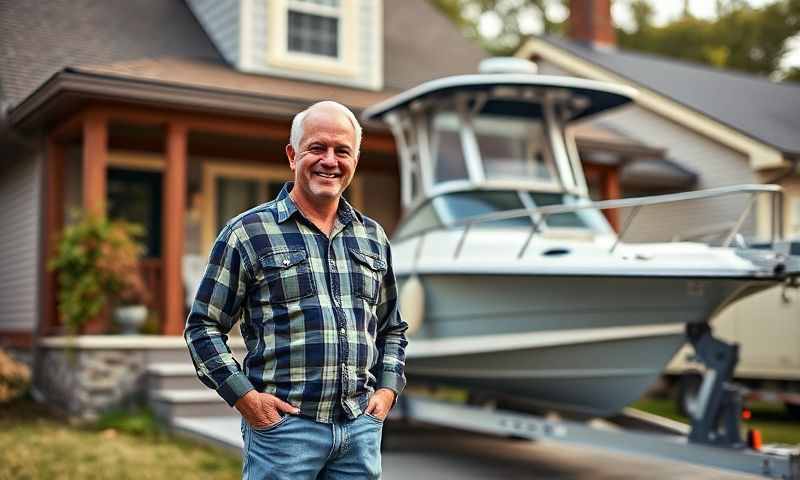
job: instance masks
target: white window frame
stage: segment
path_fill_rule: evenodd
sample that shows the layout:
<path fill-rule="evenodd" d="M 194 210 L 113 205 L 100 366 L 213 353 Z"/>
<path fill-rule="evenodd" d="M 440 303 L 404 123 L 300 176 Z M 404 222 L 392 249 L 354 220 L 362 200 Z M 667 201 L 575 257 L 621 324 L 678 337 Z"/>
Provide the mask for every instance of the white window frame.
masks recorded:
<path fill-rule="evenodd" d="M 269 18 L 267 64 L 276 67 L 342 77 L 355 77 L 358 73 L 358 49 L 359 30 L 358 26 L 359 0 L 341 0 L 340 7 L 331 7 L 298 0 L 268 0 Z M 339 27 L 338 44 L 338 58 L 301 52 L 290 51 L 288 47 L 288 14 L 290 9 L 299 12 L 338 18 Z"/>

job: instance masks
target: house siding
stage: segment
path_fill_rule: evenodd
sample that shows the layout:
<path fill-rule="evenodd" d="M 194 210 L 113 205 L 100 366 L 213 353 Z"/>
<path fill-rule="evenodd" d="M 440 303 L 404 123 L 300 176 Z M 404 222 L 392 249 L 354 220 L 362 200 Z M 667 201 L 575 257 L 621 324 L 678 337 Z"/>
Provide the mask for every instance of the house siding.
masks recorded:
<path fill-rule="evenodd" d="M 231 65 L 238 65 L 240 60 L 240 0 L 187 0 L 187 3 L 202 26 L 222 55 Z M 265 2 L 254 2 L 259 5 Z"/>
<path fill-rule="evenodd" d="M 667 159 L 698 174 L 698 183 L 694 189 L 703 189 L 749 183 L 759 183 L 756 173 L 750 168 L 748 157 L 661 116 L 634 105 L 607 114 L 596 120 L 596 125 L 613 130 L 651 147 L 665 149 Z M 669 240 L 676 234 L 716 224 L 735 221 L 747 203 L 745 196 L 731 196 L 713 200 L 693 201 L 645 208 L 640 211 L 625 236 L 628 241 L 656 241 Z M 547 62 L 539 62 L 539 73 L 554 75 L 569 75 L 569 73 Z M 755 208 L 741 230 L 746 236 L 755 233 Z M 624 224 L 629 211 L 622 211 L 620 224 Z"/>
<path fill-rule="evenodd" d="M 0 276 L 0 330 L 8 332 L 33 332 L 36 328 L 38 313 L 37 306 L 40 260 L 39 255 L 41 206 L 40 202 L 41 166 L 41 154 L 37 152 L 0 165 L 0 203 L 3 207 L 0 211 L 0 243 L 3 247 L 4 259 Z"/>

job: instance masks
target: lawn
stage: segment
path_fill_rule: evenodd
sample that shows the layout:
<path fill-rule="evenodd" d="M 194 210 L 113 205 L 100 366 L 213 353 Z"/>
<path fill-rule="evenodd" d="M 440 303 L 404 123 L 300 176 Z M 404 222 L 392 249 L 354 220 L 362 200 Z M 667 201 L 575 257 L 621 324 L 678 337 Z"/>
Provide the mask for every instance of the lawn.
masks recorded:
<path fill-rule="evenodd" d="M 241 479 L 241 462 L 239 457 L 229 452 L 200 445 L 160 431 L 150 415 L 146 413 L 108 415 L 95 425 L 79 427 L 71 426 L 65 421 L 50 414 L 30 400 L 21 400 L 0 406 L 0 480 L 79 479 L 210 479 Z"/>
<path fill-rule="evenodd" d="M 746 406 L 752 411 L 752 418 L 743 423 L 746 428 L 754 428 L 761 431 L 764 443 L 780 443 L 796 445 L 800 445 L 800 420 L 792 419 L 781 405 L 772 404 L 763 402 L 751 402 Z M 674 419 L 686 423 L 690 422 L 687 418 L 680 415 L 673 400 L 660 398 L 646 398 L 635 403 L 632 407 L 658 415 Z"/>

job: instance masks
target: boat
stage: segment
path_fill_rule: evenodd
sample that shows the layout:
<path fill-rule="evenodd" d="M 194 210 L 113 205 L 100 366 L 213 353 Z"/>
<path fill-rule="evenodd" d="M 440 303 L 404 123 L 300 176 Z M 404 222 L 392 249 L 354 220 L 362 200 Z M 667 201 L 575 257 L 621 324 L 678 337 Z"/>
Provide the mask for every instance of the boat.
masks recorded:
<path fill-rule="evenodd" d="M 426 82 L 363 111 L 365 121 L 385 121 L 395 137 L 400 164 L 403 217 L 392 241 L 394 267 L 400 287 L 401 312 L 409 324 L 406 372 L 410 382 L 450 385 L 503 398 L 520 398 L 539 409 L 577 415 L 612 416 L 642 396 L 687 339 L 687 325 L 707 324 L 725 305 L 782 282 L 796 282 L 800 272 L 800 250 L 781 240 L 778 214 L 768 242 L 747 243 L 742 232 L 749 213 L 758 202 L 778 208 L 781 187 L 770 185 L 744 185 L 664 195 L 592 202 L 574 140 L 566 128 L 574 122 L 615 110 L 635 100 L 636 91 L 624 86 L 569 77 L 536 74 L 534 64 L 523 59 L 492 59 L 482 62 L 480 73 L 448 77 Z M 716 243 L 678 238 L 658 243 L 629 243 L 623 238 L 630 224 L 654 205 L 717 198 L 741 203 L 742 211 Z M 610 226 L 603 211 L 624 208 L 627 214 L 618 233 Z"/>

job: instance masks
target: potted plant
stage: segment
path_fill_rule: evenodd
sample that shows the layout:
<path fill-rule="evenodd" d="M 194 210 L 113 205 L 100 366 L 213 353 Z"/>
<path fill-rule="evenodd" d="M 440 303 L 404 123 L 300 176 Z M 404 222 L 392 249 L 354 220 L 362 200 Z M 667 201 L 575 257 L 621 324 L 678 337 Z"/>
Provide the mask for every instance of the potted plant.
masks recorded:
<path fill-rule="evenodd" d="M 146 301 L 146 294 L 139 268 L 142 246 L 135 240 L 141 233 L 141 227 L 122 221 L 111 221 L 103 214 L 75 212 L 75 221 L 65 228 L 58 242 L 55 255 L 49 264 L 50 268 L 57 271 L 58 285 L 58 311 L 69 334 L 82 333 L 91 320 L 99 318 L 115 300 L 120 306 L 143 305 Z"/>

